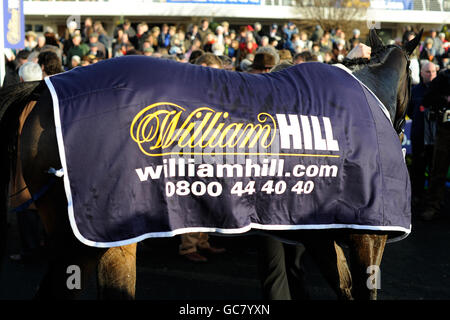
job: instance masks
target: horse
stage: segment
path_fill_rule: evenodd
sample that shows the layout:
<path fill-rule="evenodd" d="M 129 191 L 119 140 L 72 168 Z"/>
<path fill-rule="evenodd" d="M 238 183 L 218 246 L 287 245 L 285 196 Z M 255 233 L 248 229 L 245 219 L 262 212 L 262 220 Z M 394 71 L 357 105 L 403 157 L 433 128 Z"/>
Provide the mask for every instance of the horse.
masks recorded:
<path fill-rule="evenodd" d="M 81 284 L 85 283 L 91 273 L 97 268 L 98 290 L 98 297 L 110 299 L 134 299 L 136 278 L 136 243 L 108 248 L 98 248 L 88 246 L 75 239 L 67 213 L 67 202 L 63 181 L 54 178 L 49 186 L 49 168 L 61 168 L 61 161 L 58 151 L 56 138 L 52 97 L 44 81 L 36 81 L 3 88 L 1 94 L 0 125 L 1 140 L 0 205 L 0 229 L 2 240 L 0 249 L 5 253 L 6 219 L 8 196 L 8 188 L 11 172 L 16 168 L 17 162 L 21 164 L 25 181 L 31 194 L 41 194 L 34 200 L 48 236 L 49 266 L 36 294 L 37 299 L 51 298 L 66 299 L 76 298 L 82 289 L 67 288 L 68 266 L 76 265 L 80 268 Z M 369 266 L 379 266 L 389 232 L 364 230 L 341 229 L 335 230 L 265 231 L 266 234 L 302 242 L 315 259 L 340 299 L 376 299 L 377 288 L 367 286 L 367 271 Z M 353 75 L 375 94 L 387 109 L 396 132 L 400 134 L 405 115 L 410 90 L 409 57 L 420 40 L 421 34 L 401 47 L 396 45 L 385 46 L 374 30 L 371 30 L 369 38 L 372 53 L 370 61 L 356 66 Z M 25 121 L 20 137 L 20 145 L 18 146 L 18 137 L 19 117 L 26 105 L 32 101 L 37 102 Z M 341 243 L 346 243 L 350 251 L 350 264 L 348 264 Z M 18 147 L 20 151 L 20 158 L 16 159 Z M 46 187 L 46 192 L 40 192 Z"/>

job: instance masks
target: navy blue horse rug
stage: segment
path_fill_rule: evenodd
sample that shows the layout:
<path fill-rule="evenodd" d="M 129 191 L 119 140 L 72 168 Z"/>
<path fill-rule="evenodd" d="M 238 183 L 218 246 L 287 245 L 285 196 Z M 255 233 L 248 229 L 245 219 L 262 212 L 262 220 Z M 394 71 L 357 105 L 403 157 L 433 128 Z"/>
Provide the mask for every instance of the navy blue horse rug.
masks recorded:
<path fill-rule="evenodd" d="M 52 94 L 59 151 L 64 173 L 64 182 L 71 225 L 78 239 L 89 246 L 108 247 L 127 244 L 151 237 L 168 237 L 187 232 L 215 232 L 229 234 L 243 233 L 253 229 L 278 230 L 349 228 L 353 229 L 390 231 L 392 241 L 400 239 L 410 233 L 410 184 L 399 140 L 378 99 L 354 77 L 340 68 L 319 63 L 306 63 L 277 72 L 259 75 L 247 74 L 139 56 L 112 59 L 47 78 L 46 82 Z"/>

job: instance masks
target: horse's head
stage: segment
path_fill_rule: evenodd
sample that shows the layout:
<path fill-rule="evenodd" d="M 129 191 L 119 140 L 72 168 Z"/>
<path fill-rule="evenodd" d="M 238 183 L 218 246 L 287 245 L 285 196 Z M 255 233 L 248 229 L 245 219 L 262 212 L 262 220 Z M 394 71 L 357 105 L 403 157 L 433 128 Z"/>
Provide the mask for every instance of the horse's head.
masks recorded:
<path fill-rule="evenodd" d="M 371 59 L 367 66 L 354 74 L 369 87 L 386 107 L 390 114 L 393 125 L 398 134 L 401 132 L 405 121 L 405 116 L 408 103 L 410 98 L 411 82 L 409 65 L 410 63 L 409 57 L 419 43 L 423 30 L 413 39 L 402 46 L 394 45 L 384 45 L 373 28 L 369 35 L 369 44 L 372 49 Z"/>

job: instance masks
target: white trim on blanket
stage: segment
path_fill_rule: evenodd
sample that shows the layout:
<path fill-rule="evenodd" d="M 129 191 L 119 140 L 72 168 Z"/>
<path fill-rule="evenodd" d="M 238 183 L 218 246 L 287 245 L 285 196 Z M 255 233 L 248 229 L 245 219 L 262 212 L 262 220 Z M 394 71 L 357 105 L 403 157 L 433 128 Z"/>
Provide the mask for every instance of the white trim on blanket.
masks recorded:
<path fill-rule="evenodd" d="M 389 239 L 388 243 L 400 241 L 408 236 L 411 231 L 411 226 L 409 229 L 397 226 L 368 226 L 349 224 L 331 224 L 309 225 L 263 225 L 255 223 L 251 223 L 243 228 L 227 229 L 208 227 L 193 227 L 176 229 L 172 231 L 162 232 L 154 232 L 148 233 L 132 238 L 118 241 L 106 242 L 100 242 L 92 241 L 83 237 L 79 232 L 74 229 L 74 233 L 78 240 L 84 244 L 92 247 L 105 248 L 127 245 L 145 240 L 151 238 L 156 238 L 173 237 L 180 234 L 196 232 L 213 233 L 217 233 L 225 235 L 237 235 L 245 233 L 252 230 L 279 231 L 308 230 L 320 230 L 343 229 L 348 229 L 374 231 L 399 232 L 404 233 L 397 237 Z M 283 237 L 277 236 L 279 240 L 283 241 Z M 291 240 L 287 240 L 287 242 L 291 242 Z"/>
<path fill-rule="evenodd" d="M 56 134 L 58 147 L 63 173 L 64 187 L 68 204 L 68 212 L 70 224 L 73 232 L 77 239 L 83 243 L 87 245 L 94 246 L 90 240 L 84 238 L 79 231 L 75 220 L 74 213 L 73 203 L 68 172 L 62 131 L 60 115 L 59 106 L 59 102 L 57 94 L 55 88 L 51 82 L 50 77 L 46 76 L 44 80 L 48 87 L 52 97 L 53 102 L 53 106 L 55 125 Z"/>

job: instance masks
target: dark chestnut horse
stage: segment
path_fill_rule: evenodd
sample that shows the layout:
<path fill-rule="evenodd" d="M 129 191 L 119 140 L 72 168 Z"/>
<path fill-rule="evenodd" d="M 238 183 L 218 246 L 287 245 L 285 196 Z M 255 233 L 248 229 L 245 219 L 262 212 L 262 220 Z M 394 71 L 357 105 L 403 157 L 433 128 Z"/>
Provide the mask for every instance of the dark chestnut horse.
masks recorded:
<path fill-rule="evenodd" d="M 21 164 L 25 181 L 32 195 L 38 193 L 49 183 L 49 168 L 61 168 L 56 137 L 52 101 L 49 91 L 43 81 L 39 81 L 3 88 L 1 92 L 0 111 L 0 137 L 1 141 L 0 160 L 0 217 L 1 249 L 3 254 L 5 249 L 6 219 L 9 180 L 18 160 Z M 67 299 L 74 298 L 81 291 L 67 287 L 68 266 L 75 265 L 80 267 L 82 280 L 86 280 L 91 272 L 97 268 L 99 294 L 99 298 L 110 298 L 133 299 L 135 295 L 136 267 L 136 244 L 106 249 L 88 247 L 77 240 L 72 231 L 67 212 L 67 202 L 62 179 L 56 179 L 53 185 L 35 202 L 48 235 L 49 255 L 49 268 L 37 292 L 37 298 L 48 298 Z M 366 285 L 368 276 L 367 271 L 369 266 L 379 266 L 388 236 L 387 232 L 344 230 L 321 230 L 272 232 L 277 236 L 302 242 L 315 259 L 329 282 L 340 298 L 350 299 L 355 298 L 375 299 L 377 290 Z M 372 51 L 370 62 L 358 65 L 353 74 L 369 88 L 388 109 L 394 128 L 400 133 L 409 97 L 410 88 L 409 57 L 419 42 L 421 34 L 401 47 L 395 45 L 385 46 L 373 30 L 370 34 L 370 44 Z M 19 146 L 17 142 L 19 117 L 24 107 L 31 101 L 38 101 L 24 123 Z M 350 255 L 349 265 L 339 244 L 348 244 Z M 17 159 L 17 148 L 20 148 L 20 159 Z"/>

